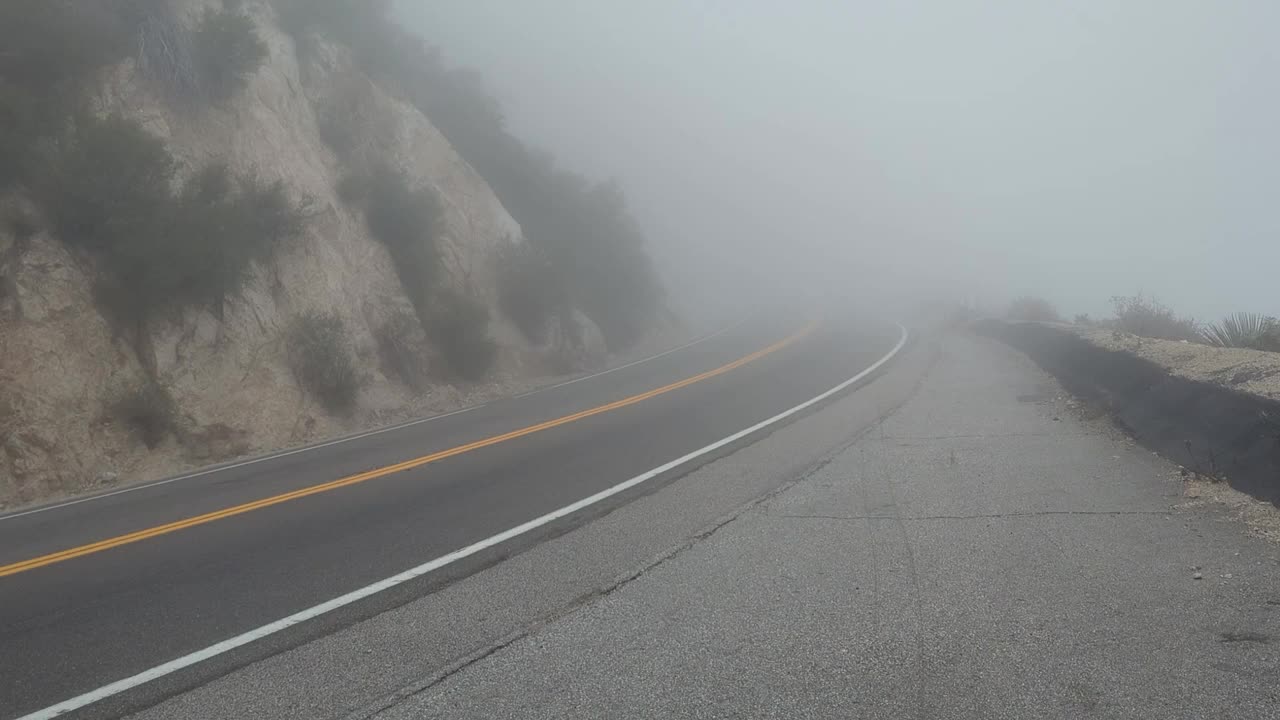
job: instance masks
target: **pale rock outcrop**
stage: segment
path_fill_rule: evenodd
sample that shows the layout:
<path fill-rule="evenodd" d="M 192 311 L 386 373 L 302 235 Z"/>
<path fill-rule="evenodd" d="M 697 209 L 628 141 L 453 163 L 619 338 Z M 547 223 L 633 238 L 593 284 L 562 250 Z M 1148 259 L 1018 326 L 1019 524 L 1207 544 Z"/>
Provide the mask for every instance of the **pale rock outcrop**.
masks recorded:
<path fill-rule="evenodd" d="M 308 199 L 310 217 L 305 235 L 285 243 L 271 261 L 255 268 L 245 291 L 227 301 L 220 317 L 205 309 L 157 315 L 140 350 L 115 332 L 92 300 L 92 268 L 42 229 L 23 240 L 0 228 L 0 507 L 91 489 L 99 485 L 157 477 L 199 464 L 291 445 L 466 403 L 475 397 L 499 393 L 551 369 L 574 370 L 600 365 L 604 353 L 599 331 L 579 311 L 548 347 L 531 347 L 498 310 L 494 258 L 503 243 L 521 242 L 520 229 L 489 187 L 420 111 L 363 78 L 342 48 L 320 42 L 301 67 L 293 39 L 278 28 L 266 3 L 246 2 L 270 56 L 242 94 L 219 107 L 171 102 L 128 62 L 108 72 L 98 99 L 101 111 L 127 113 L 163 139 L 187 172 L 215 160 L 268 180 L 282 179 L 293 197 Z M 376 334 L 411 309 L 386 250 L 368 233 L 359 212 L 343 204 L 335 192 L 345 168 L 321 138 L 317 109 L 354 85 L 367 94 L 368 141 L 418 183 L 433 187 L 445 206 L 442 249 L 447 281 L 490 307 L 490 331 L 500 348 L 491 381 L 477 386 L 455 386 L 434 375 L 427 387 L 414 389 L 384 372 Z M 301 390 L 287 363 L 286 329 L 293 318 L 313 309 L 338 313 L 345 325 L 362 375 L 357 412 L 346 419 L 330 416 Z M 180 413 L 179 432 L 150 450 L 108 413 L 113 399 L 152 376 L 171 392 Z M 433 355 L 419 327 L 402 340 Z M 190 21 L 206 4 L 192 0 L 183 4 Z"/>

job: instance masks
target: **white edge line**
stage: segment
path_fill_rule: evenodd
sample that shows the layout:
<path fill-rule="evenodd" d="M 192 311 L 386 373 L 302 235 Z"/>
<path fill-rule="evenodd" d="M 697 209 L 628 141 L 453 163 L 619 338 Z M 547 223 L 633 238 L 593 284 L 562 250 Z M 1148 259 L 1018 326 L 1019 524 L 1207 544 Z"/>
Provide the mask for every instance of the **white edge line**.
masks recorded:
<path fill-rule="evenodd" d="M 405 583 L 574 513 L 645 482 L 701 456 L 712 452 L 790 417 L 844 390 L 878 369 L 895 356 L 907 342 L 908 330 L 900 324 L 901 337 L 893 349 L 873 364 L 846 381 L 807 401 L 754 425 L 616 485 L 502 532 L 398 574 L 242 634 L 41 710 L 21 717 L 16 720 L 47 720 L 86 706 L 212 658 Z"/>
<path fill-rule="evenodd" d="M 130 486 L 113 491 L 88 496 L 8 514 L 0 514 L 0 522 L 14 519 L 173 483 L 294 455 L 435 421 L 481 408 L 490 403 L 482 403 L 449 412 L 413 420 L 278 452 L 223 465 L 219 465 L 172 477 Z M 710 334 L 705 335 L 678 347 L 613 368 L 513 396 L 507 399 L 518 399 L 608 374 L 657 359 L 713 339 L 734 329 L 747 321 L 745 317 L 736 322 Z"/>

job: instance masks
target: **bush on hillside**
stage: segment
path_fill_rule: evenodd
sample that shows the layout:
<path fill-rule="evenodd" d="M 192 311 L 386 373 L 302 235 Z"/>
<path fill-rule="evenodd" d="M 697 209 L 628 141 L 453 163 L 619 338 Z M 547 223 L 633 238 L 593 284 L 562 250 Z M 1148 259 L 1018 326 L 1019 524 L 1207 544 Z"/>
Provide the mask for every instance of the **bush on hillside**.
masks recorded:
<path fill-rule="evenodd" d="M 1045 299 L 1033 296 L 1025 295 L 1014 300 L 1011 304 L 1007 313 L 1008 319 L 1016 321 L 1034 321 L 1057 322 L 1060 318 L 1055 308 Z"/>
<path fill-rule="evenodd" d="M 101 252 L 110 251 L 132 256 L 135 246 L 156 243 L 163 230 L 165 209 L 172 205 L 172 187 L 177 167 L 160 139 L 144 130 L 137 122 L 116 115 L 103 119 L 84 117 L 48 160 L 47 175 L 38 185 L 37 195 L 62 241 L 69 245 Z"/>
<path fill-rule="evenodd" d="M 1147 298 L 1140 294 L 1132 296 L 1117 296 L 1112 298 L 1115 315 L 1113 325 L 1115 329 L 1142 337 L 1172 340 L 1184 340 L 1192 342 L 1203 342 L 1203 337 L 1197 324 L 1193 319 L 1178 317 L 1174 311 L 1153 298 Z"/>
<path fill-rule="evenodd" d="M 551 264 L 544 254 L 525 241 L 502 248 L 497 257 L 497 280 L 499 295 L 499 307 L 529 341 L 537 345 L 546 342 L 550 320 L 565 304 L 563 290 Z"/>
<path fill-rule="evenodd" d="M 201 304 L 215 307 L 241 288 L 253 261 L 264 259 L 280 240 L 300 234 L 305 222 L 305 206 L 291 201 L 281 183 L 265 183 L 252 176 L 235 178 L 224 165 L 212 165 L 195 174 L 176 194 L 171 188 L 177 168 L 162 143 L 135 122 L 118 117 L 84 119 L 51 160 L 48 178 L 41 184 L 38 196 L 62 241 L 69 246 L 85 249 L 97 259 L 100 271 L 98 295 L 118 322 L 141 323 L 155 310 Z"/>
<path fill-rule="evenodd" d="M 489 312 L 484 304 L 475 299 L 451 290 L 440 290 L 433 299 L 425 326 L 429 337 L 440 351 L 450 372 L 455 376 L 468 381 L 481 380 L 490 370 L 496 357 L 497 345 L 488 333 Z"/>
<path fill-rule="evenodd" d="M 167 390 L 155 382 L 147 382 L 137 387 L 123 391 L 109 404 L 108 413 L 110 417 L 136 433 L 148 448 L 154 448 L 176 429 L 178 413 L 176 404 Z"/>
<path fill-rule="evenodd" d="M 138 20 L 146 3 L 137 1 L 103 0 L 93 2 L 62 0 L 5 0 L 0 7 L 0 78 L 35 95 L 66 97 L 79 92 L 93 73 L 104 66 L 124 59 L 134 48 Z"/>
<path fill-rule="evenodd" d="M 1240 312 L 1231 314 L 1218 323 L 1208 325 L 1201 330 L 1205 340 L 1209 344 L 1221 347 L 1247 348 L 1275 352 L 1280 352 L 1280 319 L 1255 313 Z"/>
<path fill-rule="evenodd" d="M 380 165 L 367 174 L 350 175 L 345 179 L 339 193 L 346 199 L 363 206 L 367 225 L 371 234 L 388 248 L 404 291 L 425 323 L 434 284 L 439 274 L 439 255 L 437 243 L 443 209 L 435 193 L 426 188 L 414 189 L 405 174 L 388 165 Z"/>
<path fill-rule="evenodd" d="M 428 356 L 422 342 L 423 331 L 421 323 L 413 313 L 404 310 L 393 313 L 387 321 L 375 329 L 374 334 L 377 344 L 381 368 L 384 375 L 397 379 L 410 389 L 420 392 L 425 389 L 429 381 Z"/>
<path fill-rule="evenodd" d="M 76 117 L 86 114 L 88 90 L 93 86 L 101 69 L 137 53 L 140 64 L 158 47 L 146 29 L 153 24 L 173 20 L 171 6 L 161 0 L 8 0 L 0 4 L 0 99 L 0 187 L 39 183 L 46 159 L 41 155 L 47 146 L 63 142 Z"/>
<path fill-rule="evenodd" d="M 300 385 L 333 414 L 348 415 L 354 410 L 359 387 L 354 356 L 348 342 L 346 331 L 341 319 L 334 313 L 309 312 L 296 318 L 288 333 L 288 358 Z"/>
<path fill-rule="evenodd" d="M 520 226 L 526 239 L 546 256 L 569 303 L 581 308 L 599 326 L 611 351 L 623 349 L 641 337 L 661 308 L 662 290 L 644 247 L 644 239 L 615 183 L 593 184 L 576 175 L 558 169 L 546 154 L 529 148 L 508 133 L 501 108 L 476 72 L 447 68 L 436 51 L 396 25 L 387 15 L 388 2 L 370 4 L 356 0 L 275 0 L 285 24 L 298 37 L 318 32 L 353 48 L 354 57 L 368 75 L 409 100 L 432 121 L 464 159 L 485 179 Z"/>
<path fill-rule="evenodd" d="M 207 9 L 195 32 L 193 46 L 196 64 L 202 87 L 207 97 L 216 102 L 226 101 L 242 91 L 251 77 L 256 73 L 268 56 L 268 48 L 258 35 L 252 19 L 242 14 L 225 9 L 219 10 Z"/>

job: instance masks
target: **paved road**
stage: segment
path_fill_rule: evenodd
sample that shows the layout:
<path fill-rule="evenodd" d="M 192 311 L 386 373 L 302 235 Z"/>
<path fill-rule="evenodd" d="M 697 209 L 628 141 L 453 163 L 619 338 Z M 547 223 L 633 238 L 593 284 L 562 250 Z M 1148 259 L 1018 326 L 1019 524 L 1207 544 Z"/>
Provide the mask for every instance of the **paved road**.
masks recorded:
<path fill-rule="evenodd" d="M 363 587 L 587 497 L 750 426 L 822 393 L 883 357 L 900 338 L 896 328 L 794 317 L 757 318 L 703 343 L 623 370 L 427 422 L 81 503 L 0 518 L 0 719 L 23 716 L 165 663 Z M 422 596 L 636 496 L 631 492 L 427 575 L 189 668 L 163 683 L 145 684 L 88 709 L 145 707 L 159 698 Z M 382 469 L 408 463 L 397 473 Z"/>
<path fill-rule="evenodd" d="M 1242 507 L 1262 517 L 1275 509 L 1189 500 L 1177 469 L 1118 435 L 1105 421 L 1079 416 L 1048 377 L 1008 348 L 962 336 L 945 339 L 932 370 L 897 412 L 788 486 L 579 609 L 473 658 L 454 672 L 427 678 L 354 717 L 393 720 L 527 718 L 864 718 L 886 719 L 1103 718 L 1280 718 L 1280 547 L 1234 516 Z M 874 386 L 802 421 L 812 432 L 839 422 Z M 251 686 L 249 677 L 200 698 L 213 707 Z M 715 481 L 714 467 L 674 483 Z M 793 437 L 775 450 L 795 452 L 803 438 Z M 372 622 L 360 635 L 378 637 Z M 194 709 L 174 702 L 169 711 Z"/>

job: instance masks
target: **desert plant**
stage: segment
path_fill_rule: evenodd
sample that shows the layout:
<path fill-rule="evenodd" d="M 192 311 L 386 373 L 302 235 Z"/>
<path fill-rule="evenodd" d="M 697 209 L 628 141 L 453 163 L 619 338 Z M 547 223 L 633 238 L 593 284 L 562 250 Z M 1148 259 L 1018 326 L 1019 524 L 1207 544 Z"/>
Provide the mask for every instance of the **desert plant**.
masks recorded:
<path fill-rule="evenodd" d="M 1055 322 L 1061 319 L 1054 307 L 1045 299 L 1029 295 L 1025 295 L 1015 299 L 1011 304 L 1007 313 L 1008 319 L 1016 321 L 1044 321 Z"/>
<path fill-rule="evenodd" d="M 364 206 L 366 223 L 372 235 L 388 248 L 404 291 L 426 325 L 432 291 L 439 269 L 437 240 L 443 209 L 436 194 L 428 189 L 414 189 L 405 174 L 386 164 L 375 167 L 370 173 L 352 175 L 345 179 L 340 190 L 344 197 Z"/>
<path fill-rule="evenodd" d="M 301 386 L 316 398 L 329 412 L 348 416 L 354 409 L 359 388 L 354 356 L 348 342 L 346 331 L 341 319 L 334 313 L 309 312 L 294 319 L 288 334 L 288 356 L 294 372 Z"/>
<path fill-rule="evenodd" d="M 41 184 L 39 196 L 64 244 L 89 251 L 99 261 L 98 296 L 117 321 L 127 324 L 139 323 L 158 308 L 203 304 L 216 308 L 230 294 L 240 289 L 254 260 L 263 260 L 280 240 L 301 233 L 305 220 L 305 204 L 292 202 L 281 183 L 266 183 L 252 175 L 234 177 L 225 165 L 215 164 L 201 169 L 175 193 L 172 189 L 176 167 L 161 141 L 143 130 L 136 122 L 118 117 L 102 119 L 84 118 L 50 163 L 47 181 Z"/>
<path fill-rule="evenodd" d="M 549 321 L 557 311 L 566 305 L 563 289 L 557 277 L 553 266 L 543 253 L 525 241 L 502 248 L 497 255 L 497 279 L 499 294 L 499 307 L 530 342 L 540 344 L 546 341 Z"/>
<path fill-rule="evenodd" d="M 337 85 L 317 107 L 317 128 L 321 138 L 343 164 L 351 168 L 363 168 L 367 164 L 361 153 L 362 147 L 371 136 L 376 136 L 378 119 L 375 86 L 365 75 L 352 73 L 336 79 Z"/>
<path fill-rule="evenodd" d="M 529 148 L 508 132 L 502 109 L 477 72 L 447 67 L 436 50 L 398 27 L 388 16 L 389 3 L 354 0 L 275 0 L 284 26 L 299 39 L 315 31 L 350 46 L 361 69 L 379 83 L 407 99 L 432 120 L 457 151 L 486 180 L 521 227 L 527 241 L 542 252 L 555 271 L 553 275 L 563 295 L 597 324 L 611 350 L 621 350 L 639 340 L 661 309 L 663 292 L 644 245 L 644 239 L 616 182 L 594 183 L 558 168 L 546 153 Z M 344 146 L 340 127 L 328 130 L 337 147 Z"/>
<path fill-rule="evenodd" d="M 452 374 L 465 380 L 475 381 L 483 378 L 491 368 L 496 355 L 496 344 L 488 333 L 489 312 L 485 305 L 475 299 L 451 290 L 440 290 L 433 298 L 425 325 L 429 337 L 438 348 Z"/>
<path fill-rule="evenodd" d="M 1238 312 L 1229 315 L 1220 322 L 1206 326 L 1201 331 L 1204 338 L 1209 344 L 1221 347 L 1247 348 L 1271 351 L 1280 351 L 1280 322 L 1275 317 L 1247 312 Z"/>
<path fill-rule="evenodd" d="M 0 4 L 0 63 L 0 77 L 14 84 L 44 95 L 61 95 L 65 91 L 76 92 L 100 68 L 125 58 L 133 50 L 139 9 L 132 6 L 146 4 L 138 1 L 104 0 L 92 2 L 70 2 L 66 0 L 7 0 Z"/>
<path fill-rule="evenodd" d="M 216 102 L 225 101 L 240 92 L 268 56 L 268 48 L 258 35 L 252 19 L 245 15 L 226 9 L 219 10 L 207 9 L 196 30 L 193 39 L 193 50 L 202 88 L 207 96 Z"/>
<path fill-rule="evenodd" d="M 1115 315 L 1113 326 L 1116 330 L 1143 337 L 1172 340 L 1185 340 L 1191 342 L 1203 342 L 1204 339 L 1197 324 L 1193 319 L 1178 317 L 1172 309 L 1156 300 L 1139 294 L 1132 296 L 1116 296 L 1112 298 Z"/>
<path fill-rule="evenodd" d="M 138 386 L 121 391 L 110 403 L 108 409 L 109 416 L 134 431 L 148 448 L 154 448 L 176 429 L 177 418 L 178 414 L 176 404 L 166 389 L 154 381 L 148 381 Z"/>
<path fill-rule="evenodd" d="M 102 119 L 82 117 L 71 134 L 59 146 L 36 193 L 64 243 L 96 251 L 110 250 L 130 243 L 151 241 L 159 234 L 163 219 L 162 209 L 171 205 L 171 192 L 176 166 L 161 140 L 143 129 L 138 122 L 117 115 Z"/>
<path fill-rule="evenodd" d="M 423 332 L 420 321 L 408 309 L 392 313 L 388 320 L 374 330 L 383 374 L 396 378 L 413 391 L 422 391 L 428 383 L 429 371 L 426 349 L 422 340 Z"/>

